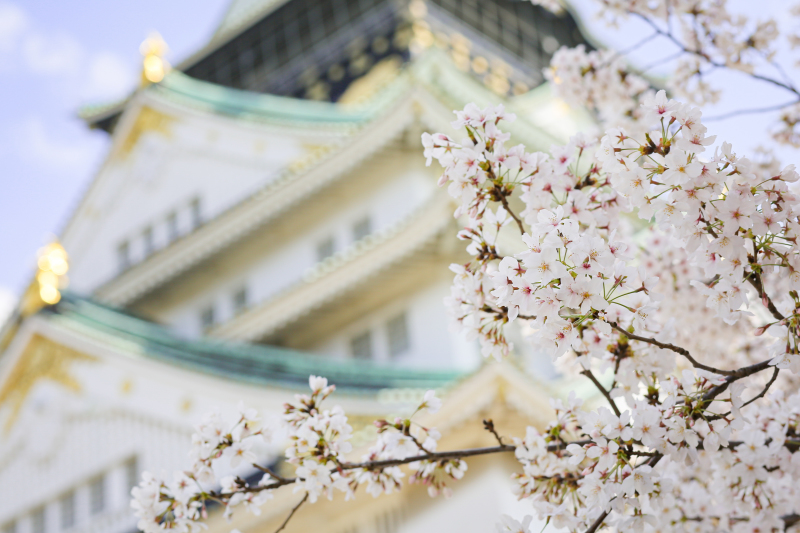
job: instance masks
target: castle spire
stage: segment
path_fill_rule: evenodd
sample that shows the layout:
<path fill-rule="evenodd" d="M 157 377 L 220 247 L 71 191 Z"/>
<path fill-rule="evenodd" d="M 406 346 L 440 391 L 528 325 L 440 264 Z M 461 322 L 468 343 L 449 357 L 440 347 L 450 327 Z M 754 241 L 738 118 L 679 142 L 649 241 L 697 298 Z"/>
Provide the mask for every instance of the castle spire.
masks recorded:
<path fill-rule="evenodd" d="M 169 70 L 171 65 L 163 58 L 168 51 L 168 46 L 158 32 L 153 31 L 140 46 L 140 51 L 143 56 L 143 65 L 141 82 L 141 86 L 145 86 L 151 83 L 157 83 L 161 81 Z"/>

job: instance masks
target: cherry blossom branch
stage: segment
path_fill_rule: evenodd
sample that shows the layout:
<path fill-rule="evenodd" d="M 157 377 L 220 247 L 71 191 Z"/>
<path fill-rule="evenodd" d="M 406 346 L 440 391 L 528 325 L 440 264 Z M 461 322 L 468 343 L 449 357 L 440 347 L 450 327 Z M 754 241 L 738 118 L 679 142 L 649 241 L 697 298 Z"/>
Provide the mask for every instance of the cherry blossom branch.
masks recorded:
<path fill-rule="evenodd" d="M 771 358 L 756 364 L 738 369 L 732 374 L 725 378 L 725 382 L 709 390 L 702 398 L 705 401 L 711 400 L 726 390 L 730 384 L 743 378 L 759 372 L 770 367 Z"/>
<path fill-rule="evenodd" d="M 794 104 L 798 103 L 799 100 L 797 99 L 781 104 L 770 106 L 755 108 L 742 109 L 718 115 L 703 118 L 704 122 L 718 121 L 736 117 L 742 115 L 762 113 L 781 110 Z"/>
<path fill-rule="evenodd" d="M 610 395 L 608 390 L 604 388 L 594 375 L 589 369 L 585 369 L 580 373 L 587 376 L 606 399 L 609 404 L 617 417 L 618 417 L 622 414 L 616 404 Z"/>
<path fill-rule="evenodd" d="M 643 337 L 629 332 L 614 322 L 609 321 L 608 324 L 614 329 L 631 339 L 650 344 L 663 349 L 668 349 L 685 357 L 695 367 L 710 372 L 728 376 L 734 376 L 736 371 L 731 371 L 719 369 L 700 363 L 691 355 L 689 351 L 681 347 L 668 343 L 662 343 L 653 338 Z"/>
<path fill-rule="evenodd" d="M 627 12 L 641 19 L 649 25 L 654 31 L 672 42 L 686 53 L 699 57 L 706 61 L 711 65 L 718 68 L 728 68 L 727 65 L 714 61 L 706 54 L 700 51 L 690 49 L 678 39 L 669 31 L 665 31 L 658 27 L 658 25 L 646 16 L 640 13 L 632 11 Z M 778 80 L 762 75 L 754 73 L 745 73 L 751 77 L 774 85 L 800 96 L 800 92 L 792 86 Z"/>
<path fill-rule="evenodd" d="M 486 420 L 483 420 L 484 428 L 488 431 L 494 436 L 497 441 L 499 445 L 503 446 L 504 444 L 501 437 L 495 429 L 493 421 L 490 419 Z"/>
<path fill-rule="evenodd" d="M 603 511 L 599 517 L 595 520 L 585 532 L 586 533 L 595 533 L 602 524 L 609 514 L 609 511 Z"/>
<path fill-rule="evenodd" d="M 785 317 L 776 307 L 765 290 L 759 273 L 753 272 L 747 278 L 748 282 L 756 289 L 759 297 L 770 312 L 777 320 L 781 321 L 785 319 Z"/>
<path fill-rule="evenodd" d="M 274 533 L 278 533 L 284 529 L 300 507 L 308 500 L 309 495 L 308 491 L 304 496 L 293 508 L 289 514 L 279 528 Z"/>

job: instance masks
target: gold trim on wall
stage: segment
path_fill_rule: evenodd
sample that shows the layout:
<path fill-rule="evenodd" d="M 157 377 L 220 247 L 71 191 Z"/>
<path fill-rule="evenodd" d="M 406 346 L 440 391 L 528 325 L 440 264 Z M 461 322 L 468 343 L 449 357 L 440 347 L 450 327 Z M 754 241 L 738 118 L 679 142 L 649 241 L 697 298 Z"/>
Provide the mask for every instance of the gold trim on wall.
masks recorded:
<path fill-rule="evenodd" d="M 97 362 L 97 358 L 74 350 L 38 334 L 34 334 L 0 389 L 0 410 L 9 405 L 10 411 L 7 417 L 4 428 L 6 432 L 10 430 L 20 414 L 21 409 L 33 388 L 41 381 L 46 380 L 54 382 L 77 394 L 82 393 L 82 387 L 80 383 L 70 372 L 72 364 L 76 362 Z"/>

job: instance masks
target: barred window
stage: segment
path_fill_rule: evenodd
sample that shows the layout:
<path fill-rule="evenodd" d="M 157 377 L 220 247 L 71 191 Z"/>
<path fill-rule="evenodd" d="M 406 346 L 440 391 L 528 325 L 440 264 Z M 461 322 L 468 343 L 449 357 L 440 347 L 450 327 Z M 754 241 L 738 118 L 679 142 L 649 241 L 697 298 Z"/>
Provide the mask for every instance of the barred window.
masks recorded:
<path fill-rule="evenodd" d="M 171 212 L 167 217 L 167 230 L 169 242 L 172 242 L 178 239 L 180 235 L 179 231 L 178 220 L 178 216 L 176 212 Z"/>
<path fill-rule="evenodd" d="M 35 510 L 34 510 L 31 516 L 31 529 L 32 533 L 46 533 L 46 511 L 45 507 L 41 507 Z"/>
<path fill-rule="evenodd" d="M 234 312 L 238 314 L 245 310 L 248 305 L 248 296 L 246 287 L 243 287 L 234 293 L 233 298 L 233 304 Z"/>
<path fill-rule="evenodd" d="M 117 249 L 117 253 L 118 267 L 121 272 L 127 270 L 131 266 L 130 249 L 130 245 L 128 241 L 124 241 L 118 245 Z"/>
<path fill-rule="evenodd" d="M 353 236 L 353 240 L 357 242 L 362 239 L 371 234 L 372 231 L 370 218 L 368 216 L 354 223 L 352 230 Z"/>
<path fill-rule="evenodd" d="M 125 467 L 125 473 L 128 492 L 129 493 L 131 489 L 137 486 L 139 481 L 138 462 L 136 457 L 134 456 L 126 462 Z"/>
<path fill-rule="evenodd" d="M 327 258 L 333 256 L 335 252 L 335 242 L 333 236 L 329 236 L 317 244 L 317 259 L 319 262 L 323 261 Z"/>
<path fill-rule="evenodd" d="M 386 327 L 389 346 L 389 353 L 391 357 L 396 357 L 408 351 L 410 344 L 407 324 L 406 313 L 404 312 L 387 321 Z"/>
<path fill-rule="evenodd" d="M 105 477 L 102 474 L 91 481 L 89 487 L 89 505 L 91 514 L 97 514 L 102 512 L 105 508 L 106 503 L 105 498 Z"/>
<path fill-rule="evenodd" d="M 367 331 L 355 337 L 351 341 L 351 352 L 353 357 L 359 359 L 372 359 L 372 340 L 370 331 Z"/>
<path fill-rule="evenodd" d="M 212 327 L 215 323 L 215 310 L 213 305 L 203 310 L 200 316 L 201 326 L 204 332 L 205 331 Z"/>
<path fill-rule="evenodd" d="M 143 232 L 144 252 L 145 256 L 149 256 L 155 251 L 155 247 L 154 232 L 152 227 L 147 227 Z"/>
<path fill-rule="evenodd" d="M 193 230 L 201 226 L 203 222 L 203 218 L 201 201 L 199 198 L 195 198 L 190 205 Z"/>
<path fill-rule="evenodd" d="M 60 521 L 62 530 L 66 530 L 71 528 L 75 525 L 76 519 L 76 505 L 75 492 L 71 491 L 61 497 L 60 502 Z"/>

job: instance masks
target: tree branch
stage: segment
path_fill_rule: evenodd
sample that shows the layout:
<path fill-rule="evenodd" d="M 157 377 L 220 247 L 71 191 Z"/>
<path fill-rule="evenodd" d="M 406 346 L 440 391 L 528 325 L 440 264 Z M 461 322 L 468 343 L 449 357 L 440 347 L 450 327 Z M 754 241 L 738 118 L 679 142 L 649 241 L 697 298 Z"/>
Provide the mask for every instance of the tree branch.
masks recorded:
<path fill-rule="evenodd" d="M 753 272 L 751 276 L 747 276 L 747 280 L 756 290 L 763 303 L 771 313 L 773 317 L 780 321 L 785 319 L 785 317 L 776 307 L 764 289 L 760 274 Z"/>
<path fill-rule="evenodd" d="M 703 122 L 724 120 L 738 116 L 749 114 L 762 113 L 780 110 L 794 104 L 798 103 L 798 99 L 782 104 L 764 107 L 743 109 L 738 110 L 710 117 L 703 118 Z"/>
<path fill-rule="evenodd" d="M 610 511 L 604 511 L 592 524 L 584 533 L 595 533 L 602 524 L 605 519 L 608 515 Z"/>
<path fill-rule="evenodd" d="M 581 373 L 589 378 L 595 386 L 603 395 L 606 399 L 617 417 L 621 417 L 621 412 L 614 401 L 610 395 L 609 391 L 604 388 L 591 371 L 587 369 L 581 372 Z"/>
<path fill-rule="evenodd" d="M 695 367 L 703 370 L 722 375 L 730 376 L 734 375 L 736 371 L 732 371 L 724 370 L 702 364 L 692 357 L 689 351 L 681 347 L 672 344 L 660 342 L 653 338 L 647 338 L 629 332 L 622 328 L 616 322 L 608 322 L 610 326 L 628 337 L 628 338 L 653 345 L 663 349 L 668 349 L 685 357 Z"/>
<path fill-rule="evenodd" d="M 507 212 L 515 221 L 522 235 L 526 233 L 523 224 L 521 220 L 511 209 L 508 202 L 506 197 L 500 193 L 499 197 L 504 208 Z"/>
<path fill-rule="evenodd" d="M 308 491 L 305 495 L 295 506 L 291 511 L 282 524 L 274 533 L 278 533 L 283 530 L 299 508 L 307 501 L 308 497 Z"/>

